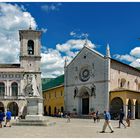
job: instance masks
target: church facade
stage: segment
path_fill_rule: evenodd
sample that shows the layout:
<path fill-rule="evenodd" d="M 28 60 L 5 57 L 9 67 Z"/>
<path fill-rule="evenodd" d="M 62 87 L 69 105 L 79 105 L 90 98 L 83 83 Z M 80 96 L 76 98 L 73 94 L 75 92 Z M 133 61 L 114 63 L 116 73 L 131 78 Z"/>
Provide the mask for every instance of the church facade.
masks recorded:
<path fill-rule="evenodd" d="M 20 57 L 19 55 L 20 63 L 18 64 L 0 64 L 0 110 L 3 110 L 5 113 L 7 109 L 11 110 L 13 116 L 18 116 L 20 112 L 22 114 L 27 112 L 27 102 L 26 97 L 29 97 L 34 95 L 32 94 L 37 94 L 33 96 L 38 96 L 42 94 L 41 78 L 40 63 L 41 57 L 40 52 L 41 44 L 40 39 L 42 31 L 32 30 L 31 28 L 26 30 L 21 30 L 19 31 L 20 43 Z"/>
<path fill-rule="evenodd" d="M 120 109 L 123 109 L 125 113 L 125 116 L 127 116 L 128 109 L 131 109 L 132 119 L 140 118 L 140 70 L 137 69 L 125 64 L 115 60 L 110 57 L 110 53 L 109 44 L 107 47 L 105 56 L 94 50 L 88 47 L 88 43 L 87 45 L 86 42 L 83 48 L 77 55 L 69 64 L 65 64 L 65 75 L 64 90 L 65 94 L 64 99 L 65 107 L 65 111 L 70 112 L 76 111 L 78 115 L 86 115 L 93 111 L 99 111 L 101 115 L 106 110 L 110 110 L 110 112 L 114 114 L 119 112 Z"/>

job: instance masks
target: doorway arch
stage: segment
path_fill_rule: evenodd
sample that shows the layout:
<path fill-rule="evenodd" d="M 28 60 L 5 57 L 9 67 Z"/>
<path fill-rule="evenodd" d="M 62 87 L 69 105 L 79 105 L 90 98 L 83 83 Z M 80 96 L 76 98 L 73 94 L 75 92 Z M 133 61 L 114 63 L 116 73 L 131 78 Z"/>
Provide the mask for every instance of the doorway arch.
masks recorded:
<path fill-rule="evenodd" d="M 123 109 L 123 101 L 120 97 L 116 97 L 112 99 L 110 106 L 110 111 L 112 115 L 112 117 L 117 117 L 120 111 L 120 109 Z"/>
<path fill-rule="evenodd" d="M 51 107 L 50 105 L 48 109 L 49 115 L 50 117 L 51 114 Z"/>
<path fill-rule="evenodd" d="M 90 91 L 88 87 L 83 86 L 80 90 L 79 94 L 80 92 L 79 96 L 80 94 L 81 106 L 81 113 L 84 115 L 88 115 L 89 113 L 89 95 Z"/>
<path fill-rule="evenodd" d="M 7 107 L 11 112 L 13 117 L 14 116 L 18 116 L 19 107 L 18 106 L 16 102 L 11 102 L 9 103 L 8 103 Z"/>

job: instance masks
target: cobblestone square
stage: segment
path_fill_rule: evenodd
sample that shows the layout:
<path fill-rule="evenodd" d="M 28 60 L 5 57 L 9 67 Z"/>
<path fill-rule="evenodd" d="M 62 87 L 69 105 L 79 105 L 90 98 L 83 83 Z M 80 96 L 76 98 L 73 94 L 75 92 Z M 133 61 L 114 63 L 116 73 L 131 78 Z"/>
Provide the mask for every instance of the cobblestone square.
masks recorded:
<path fill-rule="evenodd" d="M 67 119 L 63 118 L 58 118 L 48 117 L 49 121 L 52 122 L 56 122 L 56 124 L 51 126 L 45 126 L 47 127 L 41 126 L 12 126 L 11 128 L 5 127 L 7 128 L 4 127 L 0 129 L 0 138 L 139 138 L 140 136 L 139 130 L 140 124 L 140 120 L 131 120 L 131 127 L 124 128 L 123 125 L 121 128 L 117 128 L 118 126 L 118 120 L 112 120 L 112 125 L 114 129 L 114 133 L 110 133 L 110 131 L 107 127 L 106 132 L 107 133 L 100 133 L 100 132 L 102 129 L 104 121 L 103 119 L 98 123 L 94 123 L 92 119 L 71 119 L 71 123 L 67 123 Z M 11 120 L 14 121 L 16 120 Z"/>

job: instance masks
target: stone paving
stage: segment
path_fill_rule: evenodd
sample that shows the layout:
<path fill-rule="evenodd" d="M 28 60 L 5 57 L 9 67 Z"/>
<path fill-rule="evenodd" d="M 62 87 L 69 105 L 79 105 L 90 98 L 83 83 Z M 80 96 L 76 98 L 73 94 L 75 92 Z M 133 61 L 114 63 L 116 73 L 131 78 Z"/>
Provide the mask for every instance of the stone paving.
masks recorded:
<path fill-rule="evenodd" d="M 101 132 L 104 121 L 105 120 L 100 120 L 100 122 L 98 123 L 94 123 L 93 120 L 89 119 L 71 119 L 71 122 L 69 123 L 66 122 L 67 119 L 63 118 L 58 118 L 48 117 L 49 121 L 52 122 L 56 122 L 56 124 L 51 126 L 18 126 L 6 127 L 0 128 L 0 138 L 140 138 L 140 120 L 131 120 L 131 127 L 123 128 L 117 128 L 118 126 L 118 120 L 112 121 L 112 125 L 114 129 L 115 132 L 114 133 L 110 133 L 110 131 L 107 127 L 106 132 L 107 133 L 99 133 Z"/>

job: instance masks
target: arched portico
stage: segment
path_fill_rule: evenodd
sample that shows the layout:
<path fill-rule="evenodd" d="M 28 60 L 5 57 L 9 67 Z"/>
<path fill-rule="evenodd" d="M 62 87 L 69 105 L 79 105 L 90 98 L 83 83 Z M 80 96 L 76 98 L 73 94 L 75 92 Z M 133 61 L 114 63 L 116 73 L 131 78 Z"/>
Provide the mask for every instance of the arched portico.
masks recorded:
<path fill-rule="evenodd" d="M 122 89 L 118 89 L 115 91 L 111 91 L 110 93 L 110 110 L 112 106 L 111 105 L 113 103 L 111 103 L 114 98 L 121 98 L 123 102 L 123 108 L 125 115 L 125 117 L 127 117 L 128 111 L 129 109 L 131 112 L 131 117 L 132 119 L 139 118 L 140 118 L 140 112 L 139 114 L 140 110 L 140 100 L 139 96 L 140 92 L 133 91 L 129 90 Z M 120 102 L 118 106 L 121 106 L 121 104 Z"/>

